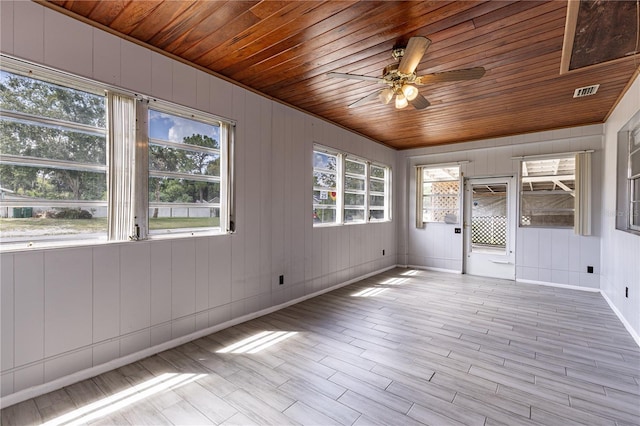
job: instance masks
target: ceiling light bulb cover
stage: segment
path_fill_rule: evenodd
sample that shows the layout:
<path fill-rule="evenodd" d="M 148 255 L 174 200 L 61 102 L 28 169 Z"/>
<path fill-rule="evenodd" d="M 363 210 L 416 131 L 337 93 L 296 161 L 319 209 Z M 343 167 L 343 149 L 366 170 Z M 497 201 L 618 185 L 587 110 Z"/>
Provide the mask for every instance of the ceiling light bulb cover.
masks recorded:
<path fill-rule="evenodd" d="M 379 101 L 384 104 L 388 104 L 391 100 L 393 98 L 393 94 L 394 94 L 393 90 L 389 88 L 382 90 L 378 96 Z"/>
<path fill-rule="evenodd" d="M 410 101 L 414 100 L 417 96 L 419 92 L 417 88 L 414 86 L 407 84 L 406 84 L 401 87 L 402 92 L 408 101 Z"/>
<path fill-rule="evenodd" d="M 406 98 L 402 93 L 398 93 L 396 96 L 395 102 L 395 106 L 397 109 L 401 109 L 406 107 L 408 106 L 408 102 Z"/>

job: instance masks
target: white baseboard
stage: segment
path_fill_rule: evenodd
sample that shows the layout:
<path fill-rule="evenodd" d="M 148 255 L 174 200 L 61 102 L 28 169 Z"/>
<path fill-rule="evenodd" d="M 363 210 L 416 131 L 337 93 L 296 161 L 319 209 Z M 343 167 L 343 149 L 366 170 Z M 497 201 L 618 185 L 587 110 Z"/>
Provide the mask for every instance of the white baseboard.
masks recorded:
<path fill-rule="evenodd" d="M 200 330 L 113 360 L 59 378 L 39 385 L 24 389 L 4 397 L 0 398 L 0 408 L 4 408 L 42 395 L 121 367 L 148 357 L 233 326 L 276 311 L 359 281 L 395 268 L 395 264 L 333 286 L 301 297 L 293 300 L 230 320 L 223 323 Z"/>
<path fill-rule="evenodd" d="M 526 284 L 531 284 L 562 288 L 569 289 L 585 291 L 590 292 L 600 292 L 600 289 L 595 288 L 583 287 L 572 285 L 562 284 L 550 282 L 533 280 L 520 279 L 516 278 L 515 282 Z"/>
<path fill-rule="evenodd" d="M 600 291 L 603 297 L 607 302 L 610 307 L 620 320 L 635 341 L 640 348 L 640 335 L 636 332 L 628 321 L 624 317 L 621 313 L 609 298 L 604 292 Z"/>
<path fill-rule="evenodd" d="M 403 266 L 403 267 L 415 269 L 432 271 L 437 272 L 441 272 L 457 274 L 462 274 L 462 271 L 442 268 L 438 268 L 425 266 L 411 265 L 405 265 L 407 266 Z"/>

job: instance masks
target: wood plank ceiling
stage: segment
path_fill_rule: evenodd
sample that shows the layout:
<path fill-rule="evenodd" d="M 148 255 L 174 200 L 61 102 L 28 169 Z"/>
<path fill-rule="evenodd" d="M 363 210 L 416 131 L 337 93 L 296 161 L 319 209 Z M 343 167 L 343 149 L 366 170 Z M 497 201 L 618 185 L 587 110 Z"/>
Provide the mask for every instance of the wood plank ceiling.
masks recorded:
<path fill-rule="evenodd" d="M 281 101 L 351 129 L 389 146 L 400 149 L 451 143 L 603 122 L 632 78 L 640 62 L 639 55 L 559 74 L 567 7 L 566 1 L 236 1 L 115 0 L 105 1 L 52 0 L 39 2 L 143 44 L 151 46 Z M 433 104 L 425 110 L 415 110 L 410 106 L 402 110 L 374 101 L 349 110 L 348 105 L 380 88 L 375 82 L 328 78 L 326 72 L 352 73 L 380 77 L 385 66 L 394 62 L 391 53 L 394 46 L 404 46 L 409 38 L 417 35 L 426 36 L 433 41 L 417 68 L 417 74 L 447 71 L 461 68 L 484 67 L 488 72 L 479 80 L 421 85 L 420 92 Z M 597 95 L 578 99 L 572 98 L 575 88 L 600 83 Z"/>

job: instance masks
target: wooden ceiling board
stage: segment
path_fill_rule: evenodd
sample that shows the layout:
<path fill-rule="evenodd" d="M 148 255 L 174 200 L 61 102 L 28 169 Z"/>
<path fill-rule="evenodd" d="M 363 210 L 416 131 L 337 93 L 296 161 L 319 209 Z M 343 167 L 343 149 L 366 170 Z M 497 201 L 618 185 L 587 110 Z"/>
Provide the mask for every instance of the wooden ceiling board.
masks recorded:
<path fill-rule="evenodd" d="M 560 74 L 567 15 L 567 1 L 366 1 L 206 0 L 190 1 L 168 0 L 122 0 L 96 1 L 35 0 L 40 3 L 144 44 L 261 93 L 398 149 L 453 143 L 598 123 L 604 121 L 631 80 L 640 62 L 638 55 Z M 378 83 L 327 77 L 329 71 L 380 77 L 385 66 L 395 62 L 390 53 L 395 46 L 405 46 L 409 38 L 418 35 L 429 37 L 432 43 L 416 68 L 418 75 L 481 66 L 487 73 L 479 80 L 431 84 L 418 87 L 432 105 L 422 111 L 410 106 L 402 110 L 373 101 L 350 109 L 348 105 L 387 86 Z M 573 100 L 574 89 L 592 84 L 601 84 L 596 95 Z M 597 25 L 615 25 L 615 18 Z"/>

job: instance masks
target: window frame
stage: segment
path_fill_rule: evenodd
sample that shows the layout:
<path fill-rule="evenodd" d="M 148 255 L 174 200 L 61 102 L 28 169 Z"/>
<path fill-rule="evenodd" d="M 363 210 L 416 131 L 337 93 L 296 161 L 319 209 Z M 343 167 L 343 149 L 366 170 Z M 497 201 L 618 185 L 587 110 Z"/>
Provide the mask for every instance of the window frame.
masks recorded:
<path fill-rule="evenodd" d="M 541 228 L 564 229 L 570 229 L 575 227 L 576 218 L 575 195 L 578 183 L 577 181 L 575 159 L 575 153 L 559 153 L 539 156 L 524 157 L 520 159 L 519 171 L 518 190 L 519 195 L 518 200 L 518 226 L 522 228 Z M 571 193 L 574 200 L 573 208 L 571 210 L 571 216 L 574 218 L 572 224 L 568 225 L 550 223 L 533 225 L 523 223 L 524 216 L 523 207 L 525 192 L 523 188 L 525 178 L 523 170 L 526 162 L 537 161 L 561 161 L 564 159 L 574 159 L 573 177 L 574 188 Z M 535 176 L 538 178 L 551 177 L 555 175 L 545 175 Z M 561 187 L 566 193 L 566 190 Z M 547 180 L 552 181 L 552 179 Z"/>
<path fill-rule="evenodd" d="M 628 141 L 627 184 L 628 210 L 628 217 L 627 226 L 629 230 L 636 232 L 640 232 L 640 148 L 640 123 L 636 127 L 628 132 Z M 637 173 L 634 174 L 634 168 L 638 168 Z M 634 157 L 637 164 L 634 163 Z"/>
<path fill-rule="evenodd" d="M 151 146 L 160 146 L 185 151 L 218 154 L 220 161 L 220 173 L 217 177 L 205 175 L 191 174 L 176 172 L 152 170 L 145 159 L 148 183 L 155 177 L 171 177 L 175 179 L 180 179 L 213 183 L 219 183 L 220 191 L 218 204 L 212 203 L 208 208 L 217 208 L 219 212 L 219 225 L 215 227 L 161 229 L 160 231 L 151 231 L 149 224 L 150 216 L 149 211 L 153 208 L 197 208 L 196 203 L 183 203 L 153 202 L 147 198 L 147 209 L 143 212 L 141 208 L 138 219 L 147 222 L 147 238 L 152 239 L 190 235 L 200 235 L 226 233 L 231 231 L 231 223 L 229 207 L 231 203 L 229 199 L 230 142 L 230 135 L 232 131 L 232 125 L 216 116 L 161 100 L 154 99 L 142 103 L 142 112 L 150 122 L 149 114 L 153 111 L 206 124 L 219 126 L 219 148 L 206 148 L 152 138 L 148 134 L 151 124 L 145 126 L 146 132 L 140 134 L 138 138 L 148 154 Z"/>
<path fill-rule="evenodd" d="M 161 100 L 44 66 L 0 54 L 2 61 L 0 70 L 47 83 L 102 96 L 105 100 L 105 130 L 104 128 L 106 165 L 81 165 L 88 170 L 105 173 L 107 184 L 106 200 L 100 200 L 99 204 L 107 209 L 107 227 L 104 237 L 97 238 L 84 238 L 82 233 L 59 238 L 49 233 L 41 236 L 34 236 L 27 241 L 3 243 L 0 250 L 4 252 L 36 248 L 60 247 L 161 238 L 176 238 L 196 235 L 213 235 L 234 233 L 235 229 L 234 194 L 234 170 L 233 159 L 235 132 L 235 121 L 202 111 Z M 193 120 L 216 123 L 220 125 L 220 222 L 218 227 L 177 229 L 170 233 L 149 235 L 148 230 L 148 213 L 150 206 L 148 198 L 148 178 L 149 174 L 148 151 L 149 142 L 147 137 L 149 129 L 148 108 L 150 104 L 166 113 Z M 113 164 L 115 154 L 112 152 L 114 132 L 112 126 L 113 115 L 108 107 L 111 94 L 121 95 L 134 100 L 136 105 L 135 112 L 127 117 L 137 123 L 135 133 L 135 146 L 127 148 L 131 157 L 134 170 L 130 175 L 136 187 L 132 195 L 127 198 L 133 212 L 121 225 L 132 231 L 125 236 L 113 237 L 111 231 L 113 224 L 123 213 L 114 214 L 112 195 L 117 189 L 112 188 L 112 173 L 125 173 L 114 171 Z M 53 160 L 30 161 L 12 156 L 2 155 L 3 164 L 28 162 L 32 166 L 44 167 L 48 166 L 63 167 L 68 166 L 69 161 Z M 78 130 L 87 131 L 86 126 L 63 122 L 59 120 L 45 118 L 39 121 L 48 126 L 66 126 Z M 71 204 L 56 200 L 56 206 L 46 204 L 48 208 Z M 13 113 L 16 119 L 26 119 L 25 114 Z"/>
<path fill-rule="evenodd" d="M 423 228 L 428 223 L 453 224 L 461 224 L 461 219 L 462 200 L 463 180 L 464 176 L 462 170 L 461 165 L 457 163 L 451 164 L 416 165 L 416 228 Z M 425 212 L 429 210 L 435 211 L 440 210 L 446 211 L 451 209 L 437 209 L 429 208 L 424 206 L 424 192 L 424 184 L 429 182 L 433 183 L 438 182 L 456 182 L 458 185 L 458 191 L 456 195 L 457 199 L 456 218 L 456 222 L 447 222 L 445 218 L 441 221 L 429 220 L 425 220 Z M 424 174 L 426 170 L 438 170 L 451 169 L 458 168 L 458 178 L 442 180 L 424 180 Z M 445 194 L 428 194 L 428 196 L 433 197 L 443 196 Z"/>
<path fill-rule="evenodd" d="M 2 165 L 34 168 L 39 169 L 55 169 L 104 174 L 105 178 L 104 185 L 108 197 L 103 200 L 71 200 L 52 198 L 13 201 L 1 200 L 0 205 L 3 209 L 37 207 L 47 209 L 55 208 L 82 209 L 86 210 L 98 208 L 109 210 L 108 194 L 109 166 L 109 130 L 107 100 L 109 90 L 98 83 L 82 78 L 68 75 L 64 73 L 11 58 L 1 54 L 2 63 L 0 70 L 5 72 L 35 81 L 53 85 L 69 91 L 82 92 L 102 98 L 104 103 L 104 128 L 91 125 L 16 111 L 0 110 L 4 121 L 7 116 L 10 123 L 22 123 L 29 126 L 58 129 L 63 132 L 81 133 L 104 138 L 105 164 L 81 161 L 65 160 L 9 154 L 2 154 L 1 159 Z M 70 234 L 55 234 L 47 233 L 17 240 L 3 240 L 2 252 L 37 247 L 46 247 L 52 244 L 63 246 L 99 243 L 108 241 L 108 216 L 105 229 L 95 233 L 82 232 Z"/>
<path fill-rule="evenodd" d="M 392 168 L 381 163 L 368 160 L 362 157 L 343 152 L 314 143 L 312 151 L 314 157 L 317 154 L 336 156 L 336 187 L 335 222 L 315 222 L 316 209 L 324 205 L 313 202 L 314 227 L 338 226 L 343 225 L 357 225 L 371 223 L 391 222 L 391 186 Z M 373 178 L 373 181 L 384 181 L 384 206 L 376 206 L 372 208 L 370 200 L 371 194 L 370 185 L 372 180 L 371 173 L 371 167 L 383 168 L 385 172 L 385 178 Z M 352 210 L 363 210 L 363 219 L 350 221 L 345 219 L 345 215 L 350 206 L 345 204 L 345 194 L 364 195 L 364 201 L 361 208 L 356 204 Z M 347 178 L 364 179 L 364 190 L 346 188 L 345 184 Z M 346 161 L 348 161 L 364 165 L 364 174 L 351 173 L 346 170 Z M 384 211 L 383 219 L 371 218 L 371 211 Z M 312 158 L 312 175 L 318 171 L 334 173 L 330 170 L 316 168 Z M 312 193 L 323 189 L 313 186 Z M 375 196 L 381 196 L 378 191 Z"/>

